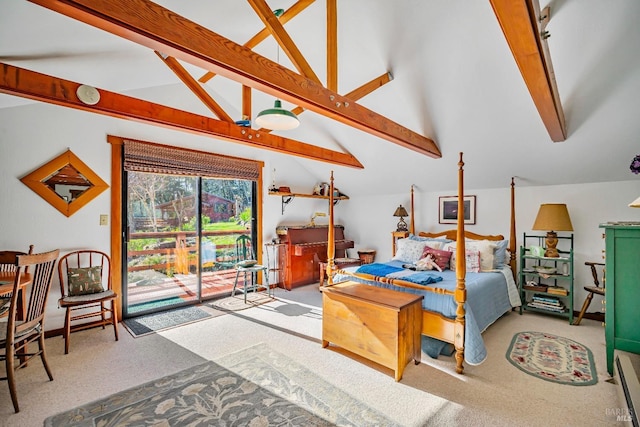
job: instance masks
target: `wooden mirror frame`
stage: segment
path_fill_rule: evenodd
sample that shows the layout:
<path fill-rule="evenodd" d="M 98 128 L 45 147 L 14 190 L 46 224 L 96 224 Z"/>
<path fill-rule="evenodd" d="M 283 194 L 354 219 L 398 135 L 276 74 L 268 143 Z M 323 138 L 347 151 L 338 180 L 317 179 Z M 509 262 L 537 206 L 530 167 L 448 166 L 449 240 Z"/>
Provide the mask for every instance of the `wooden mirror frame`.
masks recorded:
<path fill-rule="evenodd" d="M 62 213 L 68 217 L 72 215 L 108 188 L 109 186 L 70 150 L 69 150 L 48 162 L 19 180 L 25 184 Z M 71 166 L 91 183 L 91 186 L 71 202 L 67 202 L 48 186 L 44 182 L 44 180 L 67 165 Z"/>

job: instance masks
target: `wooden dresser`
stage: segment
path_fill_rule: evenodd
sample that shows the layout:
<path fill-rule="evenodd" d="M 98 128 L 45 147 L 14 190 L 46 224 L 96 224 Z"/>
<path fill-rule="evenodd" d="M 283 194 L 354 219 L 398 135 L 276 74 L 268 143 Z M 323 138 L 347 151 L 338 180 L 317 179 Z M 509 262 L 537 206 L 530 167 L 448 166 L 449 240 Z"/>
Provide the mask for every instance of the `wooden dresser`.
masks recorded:
<path fill-rule="evenodd" d="M 326 347 L 333 343 L 347 350 L 393 370 L 396 382 L 401 379 L 404 369 L 412 358 L 417 365 L 421 358 L 422 296 L 357 283 L 349 281 L 337 284 L 323 289 L 323 313 L 322 346 Z"/>
<path fill-rule="evenodd" d="M 633 353 L 640 353 L 640 333 L 638 307 L 640 300 L 640 223 L 619 222 L 602 224 L 599 226 L 605 229 L 605 243 L 606 247 L 605 258 L 605 287 L 606 291 L 605 300 L 605 331 L 607 362 L 607 370 L 609 374 L 613 375 L 614 349 L 617 349 Z"/>

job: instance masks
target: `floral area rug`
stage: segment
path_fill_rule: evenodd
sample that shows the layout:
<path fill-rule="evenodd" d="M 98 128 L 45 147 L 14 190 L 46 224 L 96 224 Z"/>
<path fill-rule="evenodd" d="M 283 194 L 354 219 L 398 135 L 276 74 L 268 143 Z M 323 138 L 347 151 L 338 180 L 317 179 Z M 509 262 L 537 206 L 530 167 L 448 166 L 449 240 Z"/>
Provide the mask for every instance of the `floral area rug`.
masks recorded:
<path fill-rule="evenodd" d="M 283 426 L 371 426 L 376 425 L 393 426 L 397 425 L 380 413 L 355 399 L 282 354 L 276 352 L 267 345 L 262 343 L 229 355 L 215 361 L 211 361 L 130 389 L 45 419 L 44 427 L 75 426 L 148 426 Z"/>
<path fill-rule="evenodd" d="M 507 352 L 506 357 L 514 366 L 531 375 L 545 380 L 562 384 L 578 386 L 597 384 L 597 376 L 592 353 L 587 347 L 572 340 L 554 335 L 540 332 L 520 332 L 515 335 Z"/>

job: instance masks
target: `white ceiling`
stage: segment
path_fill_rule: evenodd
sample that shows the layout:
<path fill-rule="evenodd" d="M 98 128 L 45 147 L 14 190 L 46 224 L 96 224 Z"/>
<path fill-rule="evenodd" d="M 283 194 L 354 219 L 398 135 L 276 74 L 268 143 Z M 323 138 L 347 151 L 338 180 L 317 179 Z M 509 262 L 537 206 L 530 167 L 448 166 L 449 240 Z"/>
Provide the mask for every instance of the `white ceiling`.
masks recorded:
<path fill-rule="evenodd" d="M 568 140 L 553 144 L 533 104 L 488 0 L 338 0 L 338 93 L 346 93 L 390 70 L 395 80 L 360 100 L 360 104 L 434 140 L 442 152 L 442 159 L 432 159 L 311 112 L 302 113 L 300 128 L 279 134 L 297 140 L 353 154 L 365 167 L 364 171 L 286 156 L 323 181 L 329 169 L 336 169 L 353 194 L 404 192 L 412 183 L 422 190 L 447 191 L 456 189 L 456 167 L 459 152 L 464 152 L 467 189 L 504 188 L 515 175 L 519 186 L 635 180 L 629 169 L 632 158 L 640 152 L 640 1 L 551 0 L 552 16 L 547 28 L 551 35 L 548 41 L 568 130 Z M 210 116 L 212 116 L 151 50 L 23 0 L 0 0 L 0 62 Z M 264 26 L 247 2 L 238 0 L 160 0 L 160 4 L 242 45 Z M 325 1 L 318 0 L 284 26 L 321 81 L 325 81 Z M 240 119 L 241 101 L 239 84 L 217 76 L 206 84 L 207 89 L 232 117 Z M 278 51 L 273 40 L 269 38 L 253 50 L 275 61 Z M 253 91 L 253 114 L 273 104 L 273 98 Z M 8 108 L 31 102 L 14 96 L 0 94 L 0 108 Z M 294 0 L 270 0 L 269 7 L 287 9 Z M 205 72 L 183 63 L 197 79 Z M 279 52 L 279 64 L 292 67 L 283 52 Z"/>

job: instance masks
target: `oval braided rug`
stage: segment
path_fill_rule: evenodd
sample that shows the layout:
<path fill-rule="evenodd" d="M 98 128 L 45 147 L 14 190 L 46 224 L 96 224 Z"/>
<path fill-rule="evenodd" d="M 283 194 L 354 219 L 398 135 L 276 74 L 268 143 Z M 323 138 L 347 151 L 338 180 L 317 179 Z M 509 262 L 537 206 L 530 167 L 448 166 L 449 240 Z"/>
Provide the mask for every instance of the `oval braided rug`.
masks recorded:
<path fill-rule="evenodd" d="M 592 353 L 588 348 L 581 344 L 567 338 L 541 332 L 518 332 L 513 338 L 506 355 L 508 360 L 519 369 L 535 377 L 545 380 L 562 384 L 578 386 L 597 384 L 597 376 Z"/>

